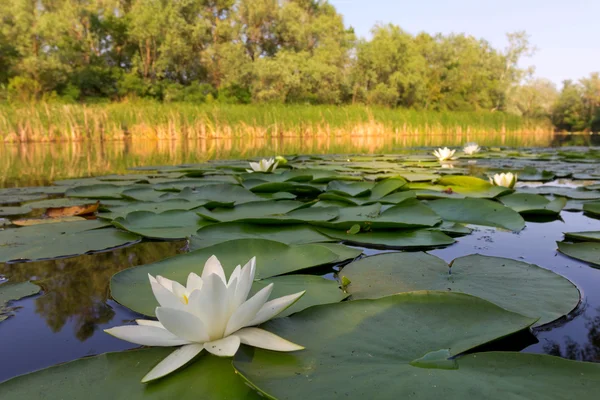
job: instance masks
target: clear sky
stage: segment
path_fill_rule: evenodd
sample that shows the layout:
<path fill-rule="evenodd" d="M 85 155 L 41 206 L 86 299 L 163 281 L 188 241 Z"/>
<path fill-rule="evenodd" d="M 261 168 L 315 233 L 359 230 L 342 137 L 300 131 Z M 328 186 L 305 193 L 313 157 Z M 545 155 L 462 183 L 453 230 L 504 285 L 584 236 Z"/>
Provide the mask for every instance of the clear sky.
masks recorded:
<path fill-rule="evenodd" d="M 505 33 L 524 29 L 530 36 L 530 42 L 538 48 L 534 56 L 521 62 L 523 66 L 532 65 L 536 67 L 536 76 L 550 79 L 560 87 L 564 79 L 579 79 L 595 71 L 600 71 L 600 0 L 329 0 L 344 17 L 345 24 L 353 26 L 359 37 L 369 37 L 370 29 L 377 23 L 393 23 L 414 34 L 422 31 L 430 33 L 464 33 L 488 40 L 495 48 L 504 48 L 506 44 Z"/>

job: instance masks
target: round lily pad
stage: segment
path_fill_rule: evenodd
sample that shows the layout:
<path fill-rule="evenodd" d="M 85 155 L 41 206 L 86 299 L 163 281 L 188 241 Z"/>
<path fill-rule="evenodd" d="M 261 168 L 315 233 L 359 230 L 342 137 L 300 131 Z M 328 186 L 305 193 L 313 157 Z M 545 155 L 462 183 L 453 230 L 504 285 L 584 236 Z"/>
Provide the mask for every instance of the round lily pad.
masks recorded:
<path fill-rule="evenodd" d="M 347 290 L 353 299 L 376 298 L 396 293 L 418 290 L 443 290 L 470 294 L 490 301 L 508 310 L 539 319 L 536 326 L 549 323 L 569 313 L 578 305 L 580 297 L 579 291 L 571 282 L 559 275 L 532 264 L 504 258 L 473 255 L 458 258 L 452 262 L 450 267 L 440 258 L 424 253 L 387 253 L 361 259 L 348 265 L 340 272 L 340 276 L 350 280 Z"/>
<path fill-rule="evenodd" d="M 213 255 L 218 257 L 228 277 L 237 265 L 243 265 L 253 257 L 257 256 L 256 279 L 262 279 L 323 265 L 341 262 L 356 257 L 362 251 L 351 249 L 343 253 L 319 244 L 289 245 L 278 242 L 261 239 L 239 239 L 225 242 L 166 259 L 158 262 L 128 269 L 115 274 L 111 280 L 111 294 L 116 301 L 137 312 L 152 316 L 157 305 L 148 282 L 148 273 L 154 276 L 159 275 L 181 282 L 185 282 L 190 272 L 200 273 L 207 259 Z M 343 246 L 336 245 L 342 249 L 348 249 Z"/>
<path fill-rule="evenodd" d="M 210 222 L 202 220 L 196 213 L 188 211 L 172 210 L 157 214 L 147 211 L 137 211 L 130 213 L 125 217 L 116 218 L 111 222 L 117 227 L 142 236 L 155 239 L 180 239 L 188 237 L 192 235 L 203 226 L 209 224 Z"/>
<path fill-rule="evenodd" d="M 445 220 L 456 222 L 498 227 L 515 231 L 519 231 L 523 229 L 525 225 L 524 219 L 515 211 L 497 202 L 491 200 L 466 198 L 467 199 L 443 199 L 431 201 L 427 204 Z"/>
<path fill-rule="evenodd" d="M 600 242 L 583 242 L 577 243 L 557 242 L 558 250 L 562 253 L 570 257 L 587 262 L 597 267 L 600 266 Z"/>
<path fill-rule="evenodd" d="M 548 215 L 555 215 L 560 213 L 567 203 L 567 199 L 563 197 L 558 197 L 553 200 L 548 200 L 546 197 L 539 195 L 523 193 L 517 193 L 500 197 L 498 200 L 506 206 L 511 208 L 521 214 Z"/>
<path fill-rule="evenodd" d="M 348 244 L 373 248 L 390 249 L 412 249 L 441 247 L 453 244 L 455 240 L 440 231 L 428 230 L 404 231 L 393 230 L 391 231 L 383 231 L 367 232 L 352 234 L 344 231 L 324 228 L 318 228 L 320 232 L 334 239 L 341 240 Z"/>

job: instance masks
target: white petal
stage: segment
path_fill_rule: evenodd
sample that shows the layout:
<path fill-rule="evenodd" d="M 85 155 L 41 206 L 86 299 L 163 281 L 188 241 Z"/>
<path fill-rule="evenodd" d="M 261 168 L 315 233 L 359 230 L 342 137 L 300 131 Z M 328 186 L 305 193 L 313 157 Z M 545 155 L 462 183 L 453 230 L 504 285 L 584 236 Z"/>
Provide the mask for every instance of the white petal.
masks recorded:
<path fill-rule="evenodd" d="M 260 171 L 260 164 L 255 162 L 249 162 L 250 166 L 254 173 L 254 171 Z"/>
<path fill-rule="evenodd" d="M 240 278 L 238 281 L 232 306 L 236 310 L 239 306 L 245 302 L 248 296 L 252 286 L 254 280 L 256 260 L 256 257 L 254 257 L 248 261 L 241 270 L 240 274 Z"/>
<path fill-rule="evenodd" d="M 190 342 L 196 342 L 201 343 L 209 340 L 208 334 L 204 324 L 197 316 L 188 312 L 170 308 L 158 307 L 156 310 L 156 314 L 158 319 L 168 331 L 177 336 Z"/>
<path fill-rule="evenodd" d="M 141 382 L 145 383 L 165 376 L 170 373 L 182 367 L 191 360 L 203 350 L 203 345 L 194 343 L 194 344 L 185 345 L 173 352 L 158 364 L 147 374 L 143 377 Z"/>
<path fill-rule="evenodd" d="M 167 347 L 188 344 L 189 342 L 176 336 L 172 333 L 162 328 L 152 326 L 136 325 L 129 325 L 127 326 L 122 326 L 106 329 L 105 332 L 120 339 L 133 343 L 141 345 Z"/>
<path fill-rule="evenodd" d="M 178 297 L 168 290 L 155 279 L 153 277 L 150 281 L 152 290 L 154 295 L 160 306 L 179 309 L 183 309 L 184 305 Z"/>
<path fill-rule="evenodd" d="M 172 291 L 173 293 L 182 303 L 187 304 L 187 291 L 185 287 L 181 284 L 179 282 L 173 281 L 172 284 Z"/>
<path fill-rule="evenodd" d="M 251 321 L 255 318 L 258 312 L 266 303 L 273 289 L 273 282 L 261 290 L 235 310 L 228 321 L 224 336 L 227 336 L 246 326 Z"/>
<path fill-rule="evenodd" d="M 206 262 L 202 274 L 202 280 L 206 280 L 207 276 L 211 274 L 215 274 L 220 277 L 222 281 L 226 284 L 227 280 L 226 281 L 225 273 L 217 257 L 213 255 Z"/>
<path fill-rule="evenodd" d="M 195 273 L 191 272 L 188 276 L 187 282 L 186 284 L 186 288 L 189 294 L 195 290 L 201 290 L 203 282 L 201 277 Z"/>
<path fill-rule="evenodd" d="M 204 346 L 207 351 L 217 356 L 224 357 L 233 357 L 239 348 L 240 344 L 240 338 L 236 336 L 229 336 L 224 338 L 210 342 L 205 343 Z"/>
<path fill-rule="evenodd" d="M 271 319 L 285 310 L 291 306 L 305 294 L 305 291 L 298 293 L 278 298 L 265 303 L 252 320 L 245 325 L 250 326 L 257 325 L 261 324 Z"/>
<path fill-rule="evenodd" d="M 160 284 L 168 290 L 171 291 L 173 291 L 173 281 L 169 279 L 162 276 L 157 276 L 156 279 L 158 282 Z"/>
<path fill-rule="evenodd" d="M 239 279 L 241 272 L 241 267 L 239 264 L 234 270 L 230 276 L 228 282 L 227 281 L 227 286 L 230 286 L 231 283 L 234 279 L 239 280 Z"/>
<path fill-rule="evenodd" d="M 189 299 L 188 311 L 196 315 L 204 324 L 207 330 L 209 338 L 213 340 L 223 337 L 227 322 L 229 318 L 227 299 L 227 288 L 221 278 L 215 274 L 209 274 L 207 278 L 203 279 L 203 286 L 202 290 L 192 292 Z"/>
<path fill-rule="evenodd" d="M 244 328 L 235 333 L 235 336 L 240 338 L 241 343 L 252 346 L 270 350 L 286 352 L 295 351 L 304 349 L 304 347 L 286 340 L 270 332 L 257 328 Z"/>
<path fill-rule="evenodd" d="M 145 320 L 140 319 L 136 320 L 136 322 L 138 325 L 150 326 L 158 327 L 164 329 L 165 329 L 163 325 L 158 321 L 150 320 Z"/>

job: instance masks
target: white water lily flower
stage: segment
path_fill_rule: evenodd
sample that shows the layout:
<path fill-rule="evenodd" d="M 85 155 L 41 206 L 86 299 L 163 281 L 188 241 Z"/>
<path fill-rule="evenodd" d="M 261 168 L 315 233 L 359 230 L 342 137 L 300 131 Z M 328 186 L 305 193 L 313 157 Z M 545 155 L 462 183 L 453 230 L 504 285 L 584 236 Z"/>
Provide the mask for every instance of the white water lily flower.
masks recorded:
<path fill-rule="evenodd" d="M 449 161 L 454 159 L 453 156 L 456 150 L 452 150 L 446 147 L 444 148 L 439 148 L 433 152 L 433 155 L 437 157 L 440 162 L 445 161 Z"/>
<path fill-rule="evenodd" d="M 159 276 L 155 278 L 149 275 L 152 290 L 160 306 L 155 309 L 158 321 L 148 320 L 137 320 L 137 325 L 119 326 L 104 331 L 116 337 L 139 345 L 168 347 L 181 346 L 158 364 L 141 381 L 146 382 L 163 377 L 184 365 L 205 349 L 210 353 L 223 357 L 230 357 L 234 355 L 241 344 L 277 351 L 285 352 L 303 350 L 302 346 L 295 344 L 267 331 L 253 327 L 269 320 L 296 302 L 305 292 L 301 292 L 268 301 L 273 288 L 272 282 L 247 300 L 255 275 L 255 258 L 251 259 L 243 268 L 237 265 L 228 282 L 223 269 L 217 257 L 213 256 L 206 261 L 201 277 L 193 273 L 189 274 L 186 286 Z"/>
<path fill-rule="evenodd" d="M 481 150 L 479 146 L 475 143 L 469 143 L 464 147 L 463 152 L 467 155 L 472 155 L 479 152 Z"/>
<path fill-rule="evenodd" d="M 268 160 L 266 159 L 261 159 L 258 163 L 254 162 L 249 162 L 251 169 L 245 170 L 250 173 L 255 172 L 263 172 L 267 173 L 270 172 L 274 172 L 280 162 L 272 158 Z"/>
<path fill-rule="evenodd" d="M 517 174 L 513 174 L 509 172 L 510 173 L 507 173 L 495 174 L 493 178 L 489 177 L 490 183 L 491 183 L 496 186 L 501 186 L 513 189 L 517 181 Z"/>

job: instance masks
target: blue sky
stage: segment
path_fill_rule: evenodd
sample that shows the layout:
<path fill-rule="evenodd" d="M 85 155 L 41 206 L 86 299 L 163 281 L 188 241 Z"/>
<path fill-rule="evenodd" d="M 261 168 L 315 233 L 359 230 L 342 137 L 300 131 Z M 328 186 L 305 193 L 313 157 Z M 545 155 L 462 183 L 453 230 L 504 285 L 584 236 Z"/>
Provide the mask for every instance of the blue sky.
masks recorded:
<path fill-rule="evenodd" d="M 532 65 L 536 67 L 536 76 L 550 79 L 560 87 L 564 79 L 579 79 L 594 71 L 600 71 L 600 0 L 335 0 L 329 0 L 344 17 L 345 23 L 354 27 L 359 37 L 368 37 L 370 29 L 377 23 L 394 23 L 410 33 L 417 33 L 423 31 L 430 33 L 464 33 L 488 40 L 497 48 L 504 48 L 506 44 L 505 33 L 520 30 L 526 30 L 530 36 L 530 42 L 538 48 L 534 56 L 521 62 L 523 66 Z"/>

